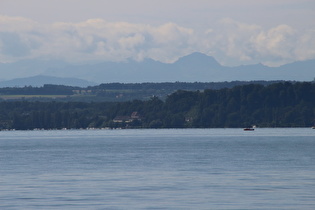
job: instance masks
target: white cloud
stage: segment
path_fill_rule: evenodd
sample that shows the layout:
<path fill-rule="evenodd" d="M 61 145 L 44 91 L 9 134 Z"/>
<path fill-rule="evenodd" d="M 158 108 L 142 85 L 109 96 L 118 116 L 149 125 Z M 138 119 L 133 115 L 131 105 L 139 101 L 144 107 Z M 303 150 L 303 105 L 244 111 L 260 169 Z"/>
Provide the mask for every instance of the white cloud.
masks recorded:
<path fill-rule="evenodd" d="M 220 59 L 222 63 L 238 65 L 242 61 L 246 63 L 258 63 L 258 62 L 273 66 L 275 65 L 279 65 L 298 60 L 314 59 L 315 57 L 314 51 L 315 47 L 314 40 L 315 42 L 315 36 L 312 36 L 312 31 L 299 32 L 287 25 L 279 25 L 269 29 L 264 30 L 261 26 L 250 24 L 241 23 L 230 19 L 223 19 L 220 24 L 216 29 L 211 29 L 208 39 L 210 40 L 211 44 L 207 44 L 215 50 L 214 55 L 220 55 Z M 233 59 L 233 63 L 229 62 Z"/>
<path fill-rule="evenodd" d="M 79 23 L 62 22 L 50 24 L 39 23 L 25 18 L 0 16 L 0 62 L 11 62 L 21 59 L 42 57 L 47 58 L 60 58 L 71 62 L 100 61 L 108 60 L 115 61 L 120 61 L 130 58 L 137 60 L 141 60 L 145 58 L 150 58 L 164 62 L 171 62 L 184 55 L 197 51 L 203 52 L 213 56 L 223 63 L 229 65 L 235 65 L 260 62 L 271 65 L 275 65 L 298 60 L 315 59 L 315 32 L 311 30 L 300 32 L 287 25 L 279 25 L 266 29 L 258 25 L 242 23 L 228 18 L 223 19 L 217 24 L 208 29 L 201 32 L 191 28 L 181 26 L 174 23 L 167 23 L 156 26 L 145 24 L 135 24 L 127 22 L 111 22 L 100 19 L 92 19 Z"/>
<path fill-rule="evenodd" d="M 315 30 L 308 30 L 308 31 L 301 35 L 299 39 L 297 41 L 297 47 L 296 47 L 294 52 L 295 52 L 296 59 L 299 60 L 314 59 L 315 57 Z"/>

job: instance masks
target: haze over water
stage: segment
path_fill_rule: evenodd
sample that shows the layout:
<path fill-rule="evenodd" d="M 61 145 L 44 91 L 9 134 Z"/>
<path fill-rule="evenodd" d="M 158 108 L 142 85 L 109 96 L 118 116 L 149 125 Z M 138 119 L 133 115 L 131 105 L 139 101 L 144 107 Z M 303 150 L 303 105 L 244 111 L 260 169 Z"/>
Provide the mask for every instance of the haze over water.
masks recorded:
<path fill-rule="evenodd" d="M 7 209 L 315 209 L 315 131 L 308 128 L 294 129 L 257 129 L 253 132 L 245 132 L 240 129 L 185 129 L 153 130 L 89 130 L 47 131 L 19 131 L 1 132 L 0 141 L 0 209 Z"/>

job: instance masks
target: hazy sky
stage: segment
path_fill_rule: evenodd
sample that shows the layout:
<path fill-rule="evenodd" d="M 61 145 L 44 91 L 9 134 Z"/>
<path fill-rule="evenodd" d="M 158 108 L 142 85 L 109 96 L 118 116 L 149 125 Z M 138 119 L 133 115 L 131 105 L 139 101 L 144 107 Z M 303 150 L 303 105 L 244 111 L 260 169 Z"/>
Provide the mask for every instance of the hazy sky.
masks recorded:
<path fill-rule="evenodd" d="M 198 51 L 215 57 L 221 64 L 230 65 L 248 64 L 261 62 L 267 65 L 278 65 L 298 60 L 315 59 L 315 0 L 187 0 L 25 0 L 0 0 L 0 62 L 12 62 L 17 60 L 30 58 L 61 59 L 73 62 L 111 60 L 118 61 L 130 58 L 137 60 L 149 58 L 165 62 L 173 62 L 179 57 Z"/>

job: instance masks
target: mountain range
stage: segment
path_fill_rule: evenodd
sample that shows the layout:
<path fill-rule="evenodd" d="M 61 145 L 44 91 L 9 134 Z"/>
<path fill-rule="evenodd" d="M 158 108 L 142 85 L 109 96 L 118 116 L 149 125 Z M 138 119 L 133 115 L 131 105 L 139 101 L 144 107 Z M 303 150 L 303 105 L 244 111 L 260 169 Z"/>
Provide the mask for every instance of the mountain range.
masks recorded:
<path fill-rule="evenodd" d="M 124 62 L 105 62 L 90 64 L 79 64 L 75 65 L 60 61 L 29 60 L 21 61 L 14 63 L 0 63 L 0 87 L 9 86 L 23 86 L 28 85 L 37 86 L 43 84 L 61 84 L 75 86 L 86 86 L 95 84 L 116 82 L 125 83 L 160 82 L 209 82 L 232 81 L 279 80 L 312 81 L 315 76 L 315 60 L 300 61 L 276 67 L 270 67 L 260 64 L 231 67 L 224 66 L 217 62 L 213 57 L 197 52 L 180 58 L 175 63 L 164 63 L 150 59 L 145 59 L 140 62 L 132 60 L 128 60 Z"/>

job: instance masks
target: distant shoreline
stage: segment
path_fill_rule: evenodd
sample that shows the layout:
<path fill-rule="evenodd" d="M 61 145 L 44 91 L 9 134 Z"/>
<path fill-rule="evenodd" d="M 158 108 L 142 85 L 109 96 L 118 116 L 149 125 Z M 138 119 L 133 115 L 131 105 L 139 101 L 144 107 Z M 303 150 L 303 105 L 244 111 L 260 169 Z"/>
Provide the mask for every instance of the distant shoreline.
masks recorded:
<path fill-rule="evenodd" d="M 246 128 L 256 125 L 260 127 L 312 127 L 315 123 L 315 82 L 279 82 L 267 85 L 257 84 L 249 84 L 234 86 L 230 88 L 194 90 L 169 90 L 173 92 L 162 99 L 155 95 L 145 100 L 135 99 L 124 101 L 60 101 L 47 99 L 47 101 L 31 100 L 16 100 L 0 101 L 0 129 L 32 130 L 37 129 L 92 129 L 113 128 L 124 129 L 155 128 Z M 50 91 L 50 97 L 61 96 L 52 93 L 61 92 L 73 93 L 69 87 L 48 86 L 43 89 L 27 89 L 27 91 Z M 88 98 L 93 95 L 112 94 L 116 96 L 117 92 L 102 89 L 96 94 L 92 90 L 88 91 L 78 90 L 80 95 Z M 156 84 L 141 84 L 141 89 L 151 86 Z M 132 93 L 124 90 L 118 97 L 124 97 L 124 93 Z M 114 88 L 121 87 L 121 84 L 113 84 Z M 140 87 L 135 83 L 133 87 Z M 78 96 L 74 95 L 67 100 Z M 138 94 L 137 89 L 133 94 Z M 16 91 L 9 89 L 5 91 Z M 143 93 L 148 94 L 144 89 Z"/>

